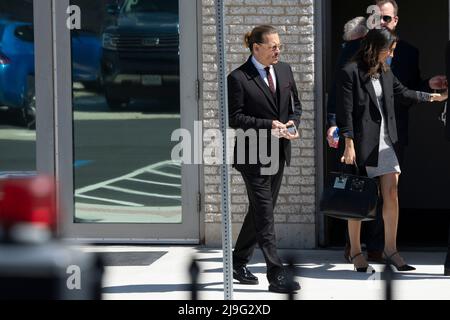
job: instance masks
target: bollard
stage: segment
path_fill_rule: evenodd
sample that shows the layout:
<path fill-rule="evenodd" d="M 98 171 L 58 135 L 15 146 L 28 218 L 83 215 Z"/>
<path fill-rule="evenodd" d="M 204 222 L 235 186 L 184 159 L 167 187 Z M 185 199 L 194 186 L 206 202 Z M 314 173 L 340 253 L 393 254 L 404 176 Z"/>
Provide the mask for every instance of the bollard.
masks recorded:
<path fill-rule="evenodd" d="M 193 258 L 189 270 L 190 275 L 191 279 L 191 300 L 196 301 L 194 300 L 198 300 L 198 281 L 200 270 L 197 262 L 195 258 Z"/>
<path fill-rule="evenodd" d="M 295 266 L 294 258 L 293 256 L 289 256 L 287 259 L 287 263 L 288 263 L 286 271 L 287 271 L 287 280 L 289 284 L 290 287 L 288 295 L 288 300 L 292 301 L 295 300 L 295 294 L 296 292 L 294 286 L 293 288 L 293 283 L 295 279 Z"/>
<path fill-rule="evenodd" d="M 393 288 L 394 272 L 391 265 L 390 261 L 387 261 L 386 264 L 383 274 L 384 275 L 385 287 L 385 301 L 389 301 L 393 300 Z"/>

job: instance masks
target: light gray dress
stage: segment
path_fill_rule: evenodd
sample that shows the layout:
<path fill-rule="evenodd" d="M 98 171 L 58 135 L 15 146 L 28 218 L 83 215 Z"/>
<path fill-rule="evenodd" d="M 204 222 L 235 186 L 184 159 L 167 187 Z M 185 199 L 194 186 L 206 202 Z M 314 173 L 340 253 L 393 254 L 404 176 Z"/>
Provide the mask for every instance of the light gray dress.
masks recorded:
<path fill-rule="evenodd" d="M 398 159 L 394 150 L 392 142 L 389 136 L 388 129 L 384 113 L 382 110 L 383 104 L 383 91 L 380 80 L 376 78 L 372 78 L 372 83 L 378 102 L 377 106 L 381 114 L 382 121 L 381 122 L 380 135 L 379 154 L 378 167 L 366 167 L 368 177 L 373 178 L 382 176 L 387 174 L 396 173 L 401 173 L 401 171 Z"/>

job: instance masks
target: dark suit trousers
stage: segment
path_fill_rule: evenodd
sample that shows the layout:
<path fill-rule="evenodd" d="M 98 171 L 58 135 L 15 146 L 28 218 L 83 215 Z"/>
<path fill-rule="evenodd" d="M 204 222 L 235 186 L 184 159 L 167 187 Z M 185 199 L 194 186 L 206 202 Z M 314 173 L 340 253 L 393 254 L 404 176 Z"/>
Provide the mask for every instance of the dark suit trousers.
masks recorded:
<path fill-rule="evenodd" d="M 274 218 L 274 211 L 282 181 L 284 169 L 284 160 L 280 162 L 278 174 L 271 176 L 263 176 L 259 174 L 244 172 L 241 173 L 246 185 L 249 202 L 249 209 L 237 240 L 233 255 L 233 265 L 236 267 L 248 264 L 253 254 L 255 247 L 258 244 L 262 251 L 267 265 L 267 277 L 270 282 L 282 268 L 283 265 L 278 255 L 276 247 L 275 225 Z"/>

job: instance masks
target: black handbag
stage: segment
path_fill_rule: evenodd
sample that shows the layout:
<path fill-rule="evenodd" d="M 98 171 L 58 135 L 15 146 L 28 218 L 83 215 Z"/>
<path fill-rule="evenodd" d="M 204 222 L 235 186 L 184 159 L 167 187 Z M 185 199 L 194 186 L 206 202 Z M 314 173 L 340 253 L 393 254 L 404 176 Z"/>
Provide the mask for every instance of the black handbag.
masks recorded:
<path fill-rule="evenodd" d="M 359 171 L 357 167 L 357 174 L 355 175 L 344 173 L 343 166 L 341 172 L 333 172 L 328 175 L 321 199 L 320 208 L 321 213 L 330 217 L 346 220 L 350 220 L 371 221 L 376 219 L 376 212 L 379 196 L 379 188 L 377 180 L 359 175 Z"/>

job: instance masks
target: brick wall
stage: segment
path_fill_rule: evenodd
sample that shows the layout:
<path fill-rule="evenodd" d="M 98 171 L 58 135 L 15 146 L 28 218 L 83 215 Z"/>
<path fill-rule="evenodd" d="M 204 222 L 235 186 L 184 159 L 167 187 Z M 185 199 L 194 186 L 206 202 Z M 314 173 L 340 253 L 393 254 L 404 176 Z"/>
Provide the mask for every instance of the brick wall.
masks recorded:
<path fill-rule="evenodd" d="M 315 232 L 315 149 L 314 74 L 314 9 L 313 0 L 226 0 L 226 28 L 228 72 L 240 66 L 248 59 L 249 51 L 243 45 L 243 35 L 258 24 L 271 24 L 278 29 L 284 48 L 282 55 L 282 61 L 290 63 L 293 69 L 303 108 L 300 140 L 293 143 L 292 157 L 292 167 L 286 168 L 275 216 L 277 237 L 280 248 L 312 248 L 316 247 Z M 203 125 L 205 130 L 219 127 L 217 94 L 217 77 L 215 23 L 215 0 L 202 0 L 202 46 L 203 94 L 202 98 L 203 112 Z M 204 165 L 204 176 L 205 241 L 208 246 L 215 247 L 221 244 L 220 183 L 218 166 L 205 166 Z M 231 182 L 233 237 L 235 242 L 246 213 L 248 204 L 245 186 L 238 171 L 231 171 Z"/>

